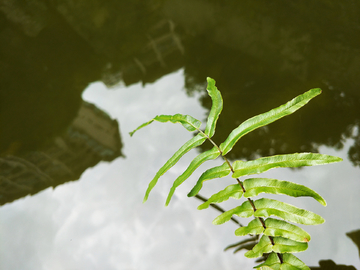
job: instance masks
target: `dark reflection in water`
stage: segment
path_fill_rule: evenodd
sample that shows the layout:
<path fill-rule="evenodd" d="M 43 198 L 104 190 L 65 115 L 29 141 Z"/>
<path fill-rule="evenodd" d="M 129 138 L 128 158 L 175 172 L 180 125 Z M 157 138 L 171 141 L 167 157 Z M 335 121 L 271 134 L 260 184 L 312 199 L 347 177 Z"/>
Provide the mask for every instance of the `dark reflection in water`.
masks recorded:
<path fill-rule="evenodd" d="M 50 186 L 54 187 L 68 181 L 77 180 L 86 169 L 95 165 L 102 160 L 110 161 L 121 155 L 121 143 L 117 121 L 111 119 L 103 112 L 90 103 L 83 102 L 76 117 L 66 131 L 58 135 L 34 149 L 30 151 L 18 151 L 17 153 L 4 155 L 0 159 L 0 205 L 10 202 L 14 200 L 30 194 L 34 194 Z"/>
<path fill-rule="evenodd" d="M 345 138 L 354 138 L 355 142 L 349 153 L 349 158 L 355 165 L 359 165 L 359 136 L 353 134 L 359 124 L 360 87 L 359 76 L 360 70 L 359 47 L 355 40 L 360 40 L 359 19 L 357 15 L 360 8 L 358 3 L 350 2 L 344 4 L 334 1 L 320 3 L 307 1 L 296 4 L 284 3 L 277 5 L 273 2 L 233 2 L 233 7 L 217 4 L 206 5 L 200 1 L 187 3 L 192 12 L 204 15 L 189 18 L 177 17 L 179 24 L 185 27 L 187 31 L 197 31 L 196 38 L 189 38 L 185 43 L 185 62 L 186 85 L 189 92 L 204 87 L 204 78 L 209 75 L 216 79 L 224 97 L 225 108 L 220 119 L 219 128 L 214 139 L 220 142 L 224 140 L 231 130 L 244 120 L 281 104 L 310 88 L 320 87 L 324 90 L 322 95 L 296 114 L 246 136 L 230 155 L 234 158 L 251 159 L 258 155 L 264 155 L 302 151 L 317 151 L 320 145 L 325 145 L 340 149 Z M 205 98 L 202 104 L 210 109 L 210 100 Z M 174 6 L 170 12 L 176 13 Z"/>
<path fill-rule="evenodd" d="M 248 118 L 273 108 L 314 87 L 323 88 L 323 94 L 294 115 L 246 136 L 231 153 L 229 157 L 249 159 L 262 155 L 318 150 L 319 146 L 324 145 L 340 149 L 345 139 L 351 138 L 355 140 L 349 152 L 349 158 L 355 166 L 360 166 L 360 136 L 358 131 L 360 122 L 360 47 L 360 3 L 354 0 L 344 1 L 243 1 L 187 0 L 119 1 L 12 1 L 0 0 L 0 205 L 48 187 L 78 178 L 85 169 L 103 160 L 112 160 L 121 155 L 121 143 L 117 123 L 91 104 L 81 101 L 81 94 L 90 82 L 101 80 L 110 87 L 122 82 L 126 85 L 152 82 L 173 71 L 184 68 L 186 92 L 190 95 L 196 91 L 204 91 L 206 76 L 213 77 L 223 94 L 225 104 L 214 140 L 221 143 L 232 129 Z M 210 99 L 201 100 L 203 107 L 210 108 Z"/>
<path fill-rule="evenodd" d="M 360 229 L 355 231 L 354 231 L 346 233 L 346 234 L 354 243 L 357 247 L 359 251 L 359 259 L 360 257 Z"/>
<path fill-rule="evenodd" d="M 345 265 L 338 265 L 334 262 L 331 260 L 320 260 L 319 263 L 320 267 L 312 267 L 309 269 L 315 270 L 319 269 L 328 270 L 355 270 L 357 269 L 353 266 Z"/>
<path fill-rule="evenodd" d="M 82 101 L 81 93 L 90 82 L 100 79 L 103 61 L 83 39 L 66 21 L 61 15 L 50 6 L 40 1 L 31 4 L 24 2 L 18 4 L 3 1 L 0 14 L 0 78 L 1 82 L 0 103 L 0 205 L 30 194 L 36 193 L 50 186 L 54 187 L 65 182 L 78 179 L 84 170 L 103 160 L 112 160 L 121 155 L 121 142 L 117 122 L 91 104 Z"/>

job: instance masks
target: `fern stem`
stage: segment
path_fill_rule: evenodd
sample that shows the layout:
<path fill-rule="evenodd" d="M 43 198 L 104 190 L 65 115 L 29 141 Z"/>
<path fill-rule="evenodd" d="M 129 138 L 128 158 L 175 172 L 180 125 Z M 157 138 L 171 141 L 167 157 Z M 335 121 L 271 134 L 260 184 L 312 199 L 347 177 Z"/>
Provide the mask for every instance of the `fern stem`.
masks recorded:
<path fill-rule="evenodd" d="M 235 172 L 230 162 L 229 161 L 225 156 L 219 147 L 209 136 L 199 129 L 197 130 L 204 135 L 218 150 L 220 153 L 222 157 L 228 165 L 232 173 L 234 173 Z M 246 191 L 242 182 L 239 178 L 235 178 L 245 194 Z M 247 198 L 253 209 L 254 213 L 257 210 L 253 201 L 249 198 Z M 266 226 L 264 220 L 260 217 L 258 217 L 264 229 L 266 229 Z M 280 253 L 276 253 L 282 265 L 283 261 L 282 257 Z M 271 243 L 274 247 L 275 244 L 272 236 L 268 236 Z"/>

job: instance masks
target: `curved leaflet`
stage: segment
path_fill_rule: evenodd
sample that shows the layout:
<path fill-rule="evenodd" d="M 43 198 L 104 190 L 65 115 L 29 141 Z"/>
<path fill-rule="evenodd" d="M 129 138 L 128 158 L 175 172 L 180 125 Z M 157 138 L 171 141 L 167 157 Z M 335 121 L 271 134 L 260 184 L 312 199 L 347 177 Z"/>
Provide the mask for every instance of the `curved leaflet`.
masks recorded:
<path fill-rule="evenodd" d="M 282 255 L 283 263 L 281 263 L 276 253 L 272 252 L 268 257 L 266 261 L 263 263 L 259 265 L 255 266 L 255 268 L 261 268 L 270 267 L 267 269 L 286 270 L 292 269 L 295 270 L 309 270 L 311 269 L 307 266 L 299 259 L 293 255 L 289 253 L 286 253 Z"/>
<path fill-rule="evenodd" d="M 194 148 L 202 144 L 206 139 L 203 134 L 200 133 L 188 141 L 177 151 L 175 153 L 159 170 L 156 174 L 155 176 L 149 184 L 147 189 L 145 195 L 143 202 L 147 200 L 150 193 L 153 188 L 156 184 L 159 178 L 167 171 L 178 162 L 181 157 L 189 151 Z"/>
<path fill-rule="evenodd" d="M 279 253 L 295 253 L 305 251 L 308 247 L 308 243 L 306 242 L 299 242 L 289 239 L 281 237 L 273 237 L 274 242 L 275 244 L 272 248 L 273 251 Z"/>
<path fill-rule="evenodd" d="M 243 192 L 241 188 L 238 184 L 234 184 L 227 187 L 223 190 L 213 195 L 204 203 L 199 206 L 198 207 L 199 210 L 205 209 L 209 207 L 211 203 L 220 203 L 229 199 L 230 198 L 240 199 L 242 196 Z"/>
<path fill-rule="evenodd" d="M 342 161 L 342 159 L 338 157 L 327 155 L 315 153 L 295 153 L 293 154 L 277 155 L 273 156 L 265 157 L 250 161 L 235 161 L 233 165 L 234 171 L 235 171 L 232 177 L 235 178 L 247 175 L 256 174 L 262 173 L 270 169 L 281 167 L 295 167 L 308 166 L 321 165 L 336 162 Z"/>
<path fill-rule="evenodd" d="M 207 87 L 207 91 L 212 100 L 212 106 L 209 114 L 207 123 L 205 131 L 205 134 L 209 136 L 210 139 L 213 135 L 214 135 L 216 126 L 216 123 L 221 112 L 223 107 L 223 102 L 222 97 L 220 92 L 215 85 L 215 80 L 209 77 L 207 77 L 207 81 L 208 83 Z"/>
<path fill-rule="evenodd" d="M 326 207 L 326 201 L 317 193 L 311 189 L 305 186 L 301 185 L 291 182 L 274 179 L 264 178 L 251 178 L 244 181 L 244 187 L 246 191 L 244 195 L 246 198 L 250 197 L 254 197 L 261 193 L 276 194 L 283 194 L 294 197 L 307 196 L 312 197 L 320 203 Z"/>
<path fill-rule="evenodd" d="M 208 160 L 211 160 L 217 158 L 220 154 L 220 153 L 216 147 L 213 147 L 213 148 L 209 150 L 202 153 L 195 158 L 193 160 L 183 174 L 178 177 L 174 182 L 172 188 L 171 188 L 166 201 L 166 206 L 168 205 L 174 193 L 176 188 L 184 182 L 201 164 Z"/>
<path fill-rule="evenodd" d="M 257 209 L 254 214 L 255 217 L 268 217 L 272 215 L 276 216 L 288 221 L 300 224 L 309 225 L 315 225 L 324 223 L 326 221 L 322 217 L 310 211 L 303 209 L 298 208 L 292 205 L 275 200 L 271 199 L 263 198 L 254 202 L 256 209 Z"/>
<path fill-rule="evenodd" d="M 223 213 L 214 219 L 213 222 L 214 225 L 219 225 L 224 223 L 230 220 L 233 215 L 239 215 L 237 216 L 246 218 L 252 216 L 253 216 L 254 212 L 252 207 L 249 201 L 245 201 L 242 205 L 227 211 Z"/>
<path fill-rule="evenodd" d="M 298 242 L 288 239 L 280 237 L 273 237 L 274 245 L 271 242 L 271 241 L 268 236 L 263 235 L 257 245 L 255 245 L 253 249 L 245 253 L 245 256 L 249 258 L 257 258 L 263 255 L 263 253 L 269 253 L 273 251 L 273 252 L 280 253 L 287 253 L 300 252 L 304 251 L 308 248 L 308 244 L 306 243 Z"/>
<path fill-rule="evenodd" d="M 235 231 L 235 235 L 238 236 L 244 236 L 248 234 L 258 235 L 264 232 L 264 228 L 262 224 L 258 218 L 255 219 L 249 222 L 247 226 L 241 227 L 236 230 Z"/>
<path fill-rule="evenodd" d="M 285 221 L 271 218 L 267 218 L 265 221 L 266 230 L 264 228 L 258 217 L 250 222 L 247 226 L 241 227 L 235 230 L 235 236 L 244 236 L 248 234 L 252 234 L 255 235 L 263 233 L 264 235 L 269 236 L 278 237 L 282 237 L 299 242 L 309 242 L 311 238 L 307 232 L 301 228 L 295 225 L 289 223 Z"/>
<path fill-rule="evenodd" d="M 311 239 L 310 235 L 304 230 L 301 228 L 295 225 L 289 223 L 285 221 L 271 218 L 267 218 L 265 221 L 266 228 L 264 232 L 264 235 L 271 236 L 279 236 L 293 240 L 299 242 L 309 242 Z"/>
<path fill-rule="evenodd" d="M 189 197 L 195 196 L 201 189 L 203 185 L 203 182 L 206 181 L 217 178 L 221 178 L 226 176 L 230 174 L 231 171 L 230 168 L 226 162 L 225 161 L 222 165 L 206 170 L 200 177 L 196 184 L 189 193 L 188 196 Z"/>
<path fill-rule="evenodd" d="M 260 239 L 259 243 L 254 246 L 253 249 L 245 253 L 245 256 L 249 258 L 257 258 L 262 256 L 264 252 L 265 253 L 269 253 L 272 252 L 273 245 L 272 244 L 269 238 L 269 237 L 263 235 Z"/>
<path fill-rule="evenodd" d="M 144 123 L 137 128 L 131 132 L 129 132 L 130 136 L 134 136 L 132 135 L 138 130 L 150 124 L 154 121 L 158 121 L 163 123 L 169 121 L 173 123 L 181 123 L 187 130 L 192 132 L 200 129 L 201 123 L 200 121 L 192 117 L 193 116 L 178 114 L 174 114 L 176 115 L 159 115 L 155 117 L 151 120 L 145 123 Z"/>
<path fill-rule="evenodd" d="M 224 155 L 228 153 L 240 138 L 250 132 L 258 128 L 269 124 L 281 118 L 294 112 L 309 102 L 313 98 L 321 93 L 321 89 L 316 88 L 308 91 L 303 94 L 296 97 L 290 101 L 283 105 L 277 108 L 271 110 L 265 113 L 258 115 L 247 120 L 241 124 L 235 129 L 231 132 L 227 139 L 219 146 Z"/>

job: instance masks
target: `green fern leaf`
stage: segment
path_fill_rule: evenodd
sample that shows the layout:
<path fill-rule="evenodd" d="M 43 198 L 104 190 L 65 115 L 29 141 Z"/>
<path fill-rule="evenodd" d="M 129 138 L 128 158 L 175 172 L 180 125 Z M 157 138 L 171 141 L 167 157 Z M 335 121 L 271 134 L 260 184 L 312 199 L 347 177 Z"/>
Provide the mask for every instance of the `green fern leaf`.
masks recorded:
<path fill-rule="evenodd" d="M 254 201 L 256 209 L 257 209 L 254 214 L 255 217 L 268 217 L 272 215 L 279 217 L 287 221 L 307 225 L 315 225 L 324 223 L 326 221 L 322 217 L 312 212 L 302 209 L 296 207 L 292 205 L 275 200 L 271 199 L 264 198 Z"/>
<path fill-rule="evenodd" d="M 280 167 L 295 167 L 308 166 L 321 165 L 336 162 L 342 161 L 342 159 L 338 157 L 315 153 L 293 153 L 295 154 L 278 155 L 260 158 L 255 160 L 249 161 L 235 161 L 233 165 L 234 171 L 235 171 L 232 177 L 235 178 L 247 175 L 256 174 L 262 173 L 270 169 Z"/>
<path fill-rule="evenodd" d="M 321 93 L 321 89 L 317 88 L 308 91 L 303 94 L 298 96 L 285 104 L 277 108 L 271 110 L 267 112 L 253 117 L 240 124 L 237 128 L 232 131 L 228 137 L 220 146 L 223 155 L 226 155 L 232 148 L 241 137 L 254 130 L 258 128 L 269 124 L 287 115 L 291 114 L 309 102 L 313 98 Z"/>
<path fill-rule="evenodd" d="M 230 220 L 233 215 L 237 215 L 240 217 L 248 218 L 254 215 L 254 212 L 252 207 L 249 201 L 245 201 L 243 204 L 237 207 L 227 211 L 223 213 L 214 219 L 213 222 L 214 225 L 219 225 L 224 223 Z"/>
<path fill-rule="evenodd" d="M 199 206 L 198 205 L 198 210 L 206 209 L 207 208 L 213 203 L 220 203 L 229 199 L 230 198 L 240 199 L 242 196 L 243 192 L 241 187 L 238 184 L 234 184 L 227 187 L 223 190 L 213 195 L 204 203 Z"/>
<path fill-rule="evenodd" d="M 241 227 L 236 230 L 235 231 L 235 235 L 238 236 L 244 236 L 249 234 L 256 235 L 260 234 L 264 232 L 264 228 L 259 218 L 257 218 L 249 222 L 247 226 Z"/>
<path fill-rule="evenodd" d="M 260 239 L 259 243 L 254 246 L 253 249 L 245 253 L 245 256 L 249 258 L 257 258 L 262 256 L 264 252 L 265 253 L 269 253 L 272 252 L 273 246 L 268 236 L 264 236 L 264 234 Z"/>
<path fill-rule="evenodd" d="M 207 89 L 207 91 L 212 100 L 212 106 L 209 114 L 207 123 L 205 131 L 205 134 L 209 136 L 210 139 L 214 134 L 215 132 L 216 123 L 221 112 L 223 107 L 223 102 L 222 97 L 220 92 L 215 85 L 215 80 L 209 77 L 207 79 L 208 84 Z"/>
<path fill-rule="evenodd" d="M 252 178 L 244 180 L 244 187 L 246 191 L 244 195 L 246 198 L 250 197 L 254 197 L 261 193 L 278 194 L 283 194 L 294 197 L 307 196 L 312 197 L 326 207 L 326 201 L 317 193 L 308 187 L 291 182 L 274 179 L 262 178 Z"/>
<path fill-rule="evenodd" d="M 261 270 L 265 269 L 269 269 L 280 270 L 282 265 L 276 253 L 272 252 L 272 254 L 271 252 L 265 262 L 261 264 L 254 267 L 255 268 L 260 268 Z"/>
<path fill-rule="evenodd" d="M 209 180 L 216 178 L 221 178 L 226 176 L 230 174 L 231 171 L 229 166 L 225 161 L 222 165 L 206 170 L 200 177 L 196 184 L 190 192 L 189 191 L 188 197 L 191 197 L 196 195 L 201 189 L 203 185 L 203 182 Z"/>
<path fill-rule="evenodd" d="M 132 135 L 138 130 L 150 124 L 154 121 L 158 121 L 163 123 L 169 121 L 173 123 L 179 123 L 183 125 L 187 130 L 192 132 L 198 130 L 199 130 L 200 126 L 201 126 L 201 122 L 198 120 L 189 115 L 176 114 L 174 115 L 160 115 L 145 123 L 144 123 L 137 128 L 131 132 L 129 132 L 130 136 L 134 136 Z"/>
<path fill-rule="evenodd" d="M 244 236 L 249 234 L 256 235 L 263 233 L 268 236 L 278 237 L 278 236 L 290 239 L 299 242 L 309 242 L 311 238 L 309 234 L 306 231 L 295 225 L 287 223 L 286 221 L 269 218 L 265 219 L 265 224 L 266 230 L 263 226 L 258 217 L 250 222 L 247 226 L 241 227 L 235 230 L 235 236 Z"/>
<path fill-rule="evenodd" d="M 200 154 L 195 158 L 193 160 L 183 174 L 178 177 L 174 182 L 172 187 L 171 188 L 166 201 L 166 206 L 168 205 L 174 193 L 176 188 L 184 182 L 201 164 L 208 160 L 216 159 L 220 154 L 220 153 L 216 147 L 213 147 L 213 148 Z"/>
<path fill-rule="evenodd" d="M 256 258 L 260 257 L 265 253 L 269 253 L 273 251 L 277 253 L 291 253 L 304 251 L 308 248 L 308 244 L 306 243 L 298 242 L 288 239 L 280 237 L 273 237 L 274 245 L 271 242 L 270 238 L 267 236 L 263 235 L 260 240 L 258 244 L 253 247 L 253 249 L 245 253 L 245 256 L 249 258 Z"/>
<path fill-rule="evenodd" d="M 308 247 L 308 243 L 306 242 L 299 242 L 289 239 L 281 237 L 273 237 L 273 240 L 275 244 L 276 245 L 272 246 L 272 250 L 277 253 L 295 253 L 305 251 Z"/>
<path fill-rule="evenodd" d="M 186 153 L 192 149 L 202 144 L 206 139 L 206 137 L 202 134 L 200 133 L 188 141 L 177 151 L 175 153 L 159 170 L 156 174 L 155 176 L 149 184 L 147 189 L 145 195 L 143 202 L 146 202 L 151 191 L 153 189 L 157 182 L 160 177 L 161 176 L 179 161 L 180 158 Z"/>
<path fill-rule="evenodd" d="M 290 239 L 299 242 L 309 242 L 311 239 L 310 235 L 304 230 L 301 228 L 295 225 L 289 223 L 285 221 L 271 218 L 266 218 L 265 223 L 266 228 L 264 232 L 264 235 L 276 237 L 278 236 Z"/>
<path fill-rule="evenodd" d="M 311 269 L 307 266 L 299 259 L 293 255 L 289 253 L 286 253 L 282 255 L 283 263 L 281 264 L 279 259 L 276 253 L 271 253 L 265 262 L 259 265 L 255 266 L 255 268 L 267 269 L 282 270 L 309 270 Z"/>

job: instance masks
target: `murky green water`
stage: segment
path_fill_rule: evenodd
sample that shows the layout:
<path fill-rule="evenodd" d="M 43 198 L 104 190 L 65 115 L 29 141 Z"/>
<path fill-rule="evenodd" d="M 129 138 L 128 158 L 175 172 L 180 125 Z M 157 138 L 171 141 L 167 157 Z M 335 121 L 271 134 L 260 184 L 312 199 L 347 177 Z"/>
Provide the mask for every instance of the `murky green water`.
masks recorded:
<path fill-rule="evenodd" d="M 278 106 L 311 88 L 320 87 L 323 93 L 294 115 L 247 135 L 230 154 L 231 159 L 250 159 L 267 155 L 307 151 L 342 156 L 344 163 L 294 171 L 284 170 L 269 172 L 268 176 L 298 182 L 315 189 L 327 199 L 328 206 L 323 208 L 307 200 L 298 200 L 293 203 L 324 216 L 327 223 L 307 230 L 314 236 L 308 251 L 298 257 L 314 267 L 321 260 L 332 260 L 336 263 L 360 267 L 357 247 L 346 233 L 354 232 L 352 238 L 359 243 L 360 216 L 358 212 L 360 180 L 360 138 L 359 133 L 360 107 L 360 4 L 355 1 L 340 2 L 336 1 L 269 2 L 265 1 L 202 1 L 156 0 L 150 1 L 75 1 L 35 1 L 23 3 L 0 0 L 0 199 L 1 269 L 131 269 L 238 269 L 239 263 L 249 270 L 254 264 L 239 254 L 223 253 L 223 247 L 240 240 L 233 235 L 234 224 L 213 228 L 211 221 L 217 213 L 196 211 L 198 201 L 187 199 L 186 194 L 196 180 L 196 175 L 178 193 L 171 207 L 162 207 L 171 182 L 197 153 L 189 154 L 179 166 L 168 173 L 147 204 L 141 204 L 146 185 L 156 171 L 184 141 L 192 136 L 176 126 L 158 124 L 130 139 L 127 132 L 158 114 L 185 113 L 204 120 L 211 105 L 205 91 L 207 75 L 214 78 L 223 95 L 225 105 L 213 140 L 221 143 L 232 129 L 248 118 Z M 205 196 L 225 185 L 220 182 L 210 184 L 204 191 Z M 208 149 L 210 145 L 205 144 L 201 151 Z"/>

